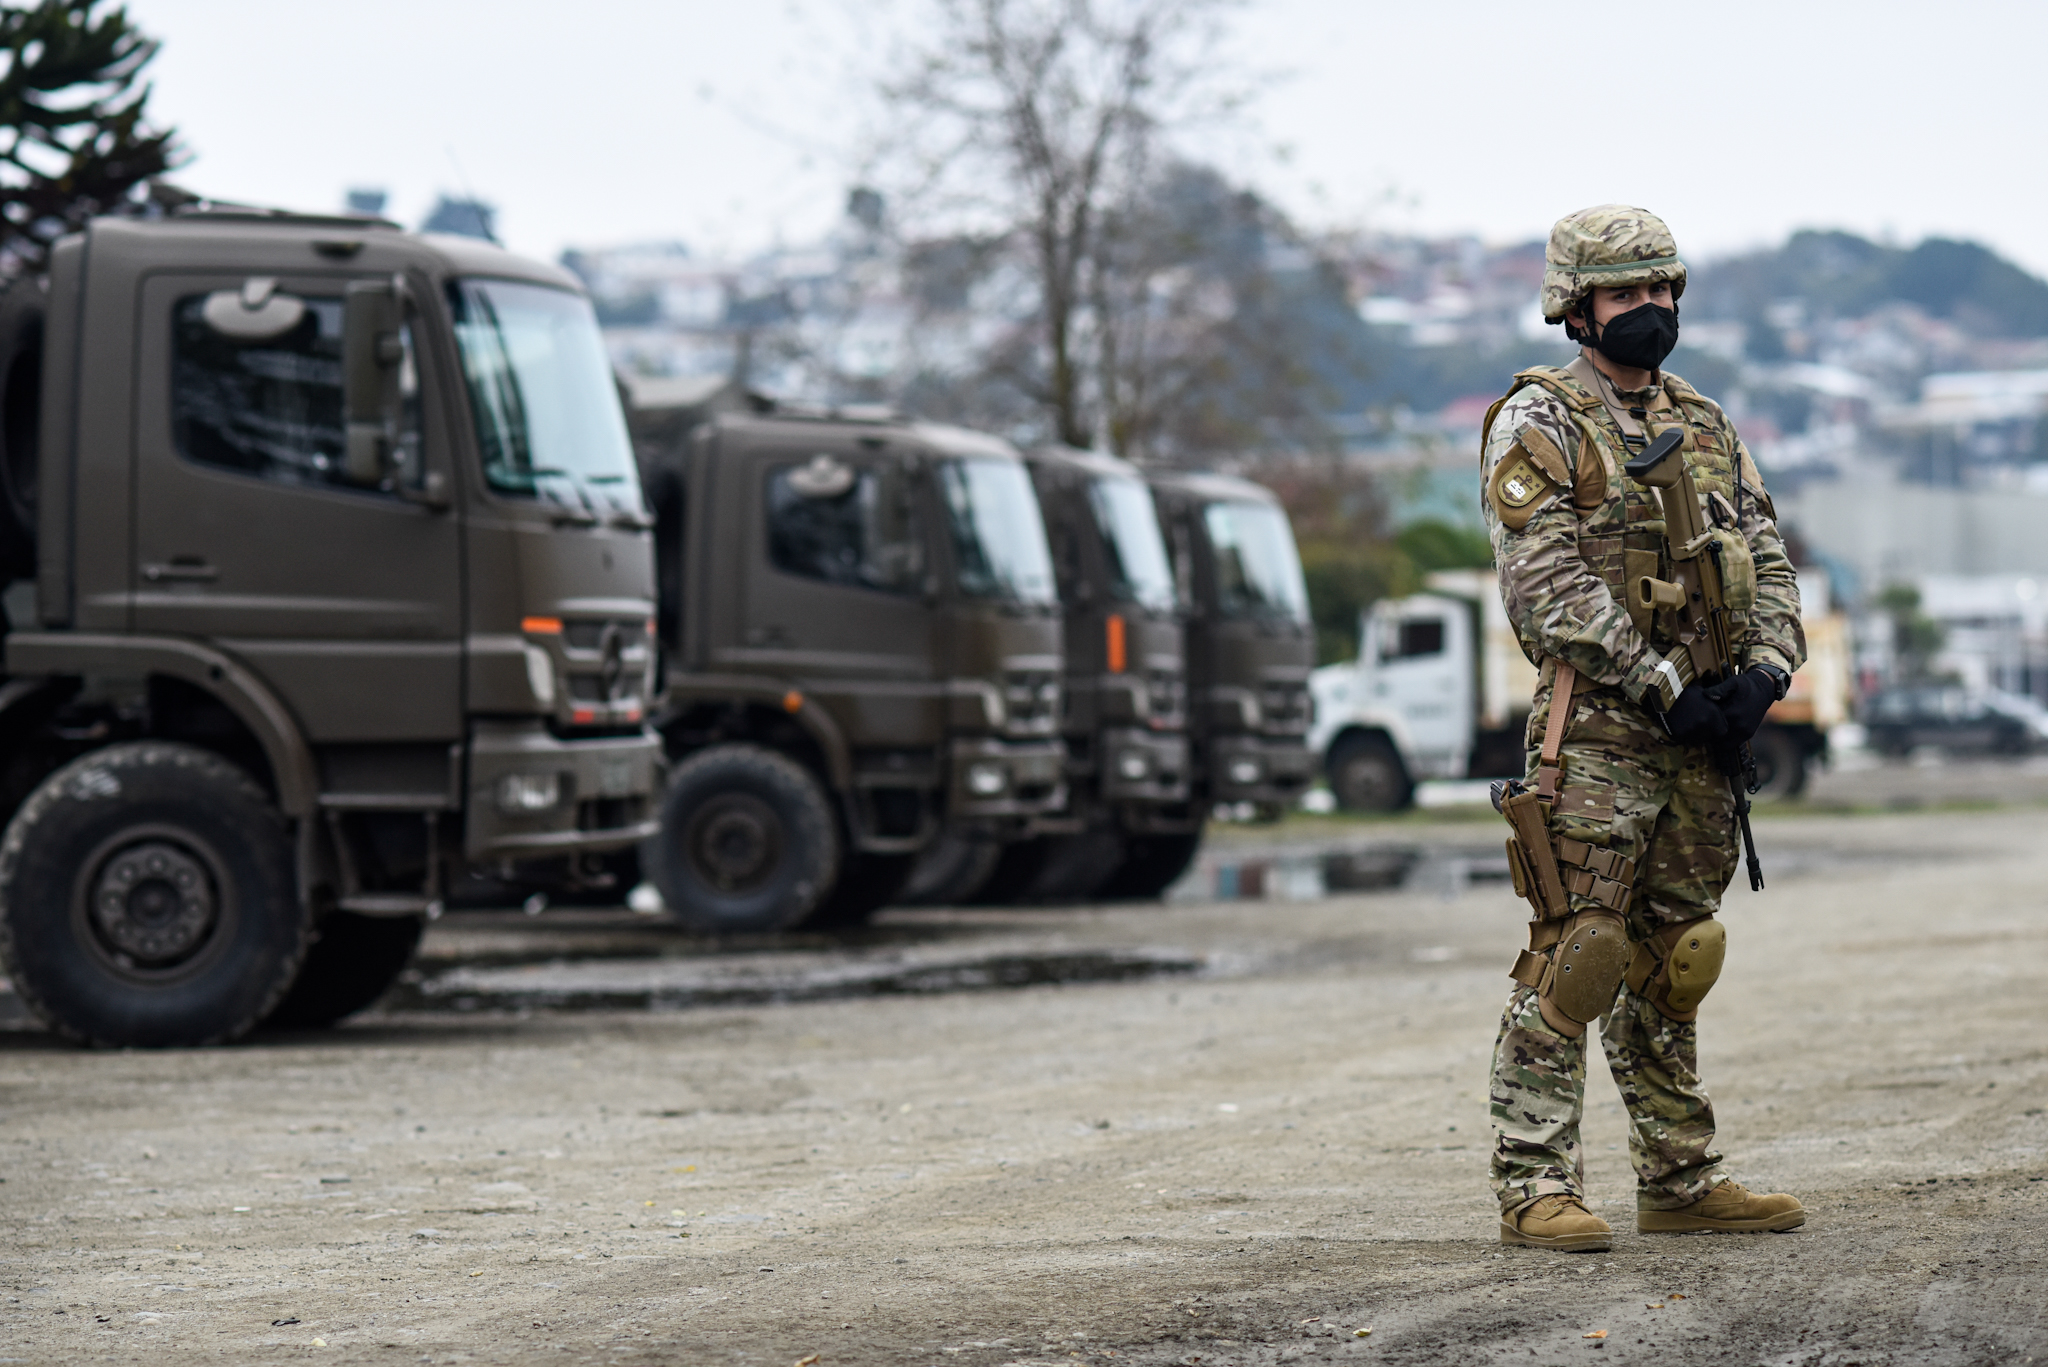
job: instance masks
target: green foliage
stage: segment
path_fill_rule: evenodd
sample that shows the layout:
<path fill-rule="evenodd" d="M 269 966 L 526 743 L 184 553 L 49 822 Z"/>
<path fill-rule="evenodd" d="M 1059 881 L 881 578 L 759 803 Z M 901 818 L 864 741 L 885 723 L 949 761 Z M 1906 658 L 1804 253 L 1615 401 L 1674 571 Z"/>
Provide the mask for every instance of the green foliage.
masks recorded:
<path fill-rule="evenodd" d="M 1413 562 L 1396 546 L 1380 539 L 1354 543 L 1312 542 L 1301 545 L 1304 573 L 1316 635 L 1318 664 L 1329 664 L 1357 657 L 1360 614 L 1374 602 L 1414 591 L 1420 581 Z"/>
<path fill-rule="evenodd" d="M 131 24 L 125 7 L 104 8 L 101 0 L 46 0 L 32 7 L 0 5 L 0 45 L 9 55 L 4 75 L 0 75 L 0 267 L 11 273 L 37 270 L 55 239 L 121 203 L 134 186 L 169 169 L 177 155 L 173 132 L 148 125 L 145 110 L 150 88 L 136 83 L 159 46 Z"/>
<path fill-rule="evenodd" d="M 1892 620 L 1893 646 L 1900 683 L 1928 682 L 1933 680 L 1932 662 L 1945 643 L 1945 630 L 1940 623 L 1921 611 L 1921 596 L 1917 588 L 1907 584 L 1892 584 L 1882 590 L 1878 597 L 1878 605 Z"/>
<path fill-rule="evenodd" d="M 1395 546 L 1411 561 L 1417 573 L 1438 570 L 1490 567 L 1493 563 L 1492 546 L 1483 532 L 1433 519 L 1423 519 L 1405 526 L 1395 538 Z"/>

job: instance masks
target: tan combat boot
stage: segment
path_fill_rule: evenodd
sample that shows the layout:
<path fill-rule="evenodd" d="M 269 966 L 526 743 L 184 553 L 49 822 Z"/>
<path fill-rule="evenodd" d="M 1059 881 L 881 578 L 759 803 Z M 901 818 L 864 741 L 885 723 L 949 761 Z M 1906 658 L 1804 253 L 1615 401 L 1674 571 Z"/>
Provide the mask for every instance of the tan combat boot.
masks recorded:
<path fill-rule="evenodd" d="M 1610 1226 L 1586 1209 L 1579 1197 L 1568 1194 L 1550 1194 L 1509 1211 L 1503 1211 L 1499 1237 L 1503 1244 L 1532 1246 L 1570 1252 L 1601 1252 L 1611 1248 L 1612 1234 Z"/>
<path fill-rule="evenodd" d="M 1696 1231 L 1783 1232 L 1804 1224 L 1807 1215 L 1798 1199 L 1787 1194 L 1754 1194 L 1734 1180 L 1725 1180 L 1694 1204 L 1672 1210 L 1638 1210 L 1637 1223 L 1639 1232 L 1692 1232 Z"/>

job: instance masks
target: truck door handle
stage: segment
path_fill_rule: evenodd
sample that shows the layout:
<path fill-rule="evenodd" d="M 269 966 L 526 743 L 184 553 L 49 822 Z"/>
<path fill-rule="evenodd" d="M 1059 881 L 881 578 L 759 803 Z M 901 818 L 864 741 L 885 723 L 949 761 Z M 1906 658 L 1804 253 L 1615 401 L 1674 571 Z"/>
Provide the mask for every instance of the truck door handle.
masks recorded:
<path fill-rule="evenodd" d="M 203 561 L 181 560 L 158 564 L 147 564 L 142 567 L 143 578 L 150 582 L 184 581 L 189 582 L 213 582 L 219 578 L 218 569 Z"/>

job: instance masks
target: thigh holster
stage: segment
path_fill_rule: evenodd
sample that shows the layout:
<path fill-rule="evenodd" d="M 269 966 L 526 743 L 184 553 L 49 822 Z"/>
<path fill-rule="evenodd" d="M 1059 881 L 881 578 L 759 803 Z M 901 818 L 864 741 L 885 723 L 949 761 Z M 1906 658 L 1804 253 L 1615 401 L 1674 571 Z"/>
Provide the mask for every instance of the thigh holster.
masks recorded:
<path fill-rule="evenodd" d="M 1552 1028 L 1574 1039 L 1610 1008 L 1632 959 L 1623 919 L 1631 901 L 1635 863 L 1608 849 L 1550 834 L 1548 818 L 1559 780 L 1558 760 L 1576 672 L 1569 666 L 1558 665 L 1535 789 L 1515 782 L 1503 786 L 1496 804 L 1513 829 L 1506 848 L 1514 890 L 1533 906 L 1529 947 L 1519 954 L 1510 977 L 1536 990 L 1543 1017 Z"/>
<path fill-rule="evenodd" d="M 1701 1001 L 1718 979 L 1725 959 L 1726 934 L 1724 925 L 1710 916 L 1666 927 L 1637 945 L 1625 977 L 1632 991 L 1651 1003 L 1663 1015 L 1682 1024 L 1696 1019 Z"/>

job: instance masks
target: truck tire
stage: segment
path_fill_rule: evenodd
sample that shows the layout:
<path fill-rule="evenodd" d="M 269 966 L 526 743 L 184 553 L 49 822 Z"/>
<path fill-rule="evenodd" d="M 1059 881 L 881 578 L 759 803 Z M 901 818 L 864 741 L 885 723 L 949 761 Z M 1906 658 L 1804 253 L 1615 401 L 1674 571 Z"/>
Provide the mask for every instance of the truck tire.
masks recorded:
<path fill-rule="evenodd" d="M 808 927 L 823 929 L 842 929 L 865 925 L 879 911 L 896 901 L 911 877 L 917 861 L 916 854 L 888 854 L 857 852 L 844 857 L 836 884 L 803 923 Z"/>
<path fill-rule="evenodd" d="M 1198 831 L 1184 834 L 1135 836 L 1128 839 L 1125 859 L 1098 891 L 1096 896 L 1103 900 L 1157 900 L 1186 873 L 1199 852 L 1202 836 Z"/>
<path fill-rule="evenodd" d="M 307 951 L 310 926 L 296 886 L 291 842 L 281 812 L 242 771 L 214 754 L 187 745 L 149 741 L 116 745 L 81 757 L 50 776 L 25 800 L 0 841 L 0 961 L 25 1006 L 56 1032 L 95 1046 L 201 1046 L 238 1038 L 273 1010 L 287 992 Z"/>
<path fill-rule="evenodd" d="M 313 1029 L 328 1027 L 376 1002 L 391 986 L 412 960 L 426 925 L 424 916 L 372 917 L 337 910 L 320 921 L 311 946 L 289 991 L 263 1022 L 268 1028 Z"/>
<path fill-rule="evenodd" d="M 728 743 L 692 755 L 674 770 L 662 802 L 660 833 L 643 847 L 642 860 L 675 919 L 686 928 L 704 933 L 774 933 L 792 928 L 808 917 L 835 885 L 841 859 L 836 823 L 824 788 L 808 769 L 787 757 L 758 746 Z"/>
<path fill-rule="evenodd" d="M 1101 829 L 1050 838 L 1046 857 L 1040 871 L 1018 900 L 1041 903 L 1086 901 L 1092 899 L 1103 884 L 1121 867 L 1125 858 L 1125 837 L 1117 830 Z"/>
<path fill-rule="evenodd" d="M 41 359 L 46 299 L 39 281 L 24 277 L 0 294 L 0 583 L 35 574 L 37 487 L 39 468 L 39 415 Z"/>
<path fill-rule="evenodd" d="M 1413 784 L 1397 751 L 1383 734 L 1349 734 L 1332 745 L 1327 762 L 1327 778 L 1339 806 L 1348 810 L 1390 812 L 1405 809 L 1413 800 Z"/>
<path fill-rule="evenodd" d="M 1040 835 L 1002 845 L 993 869 L 972 896 L 963 900 L 966 905 L 990 906 L 1009 905 L 1025 900 L 1029 889 L 1036 881 L 1051 853 L 1051 839 Z"/>
<path fill-rule="evenodd" d="M 962 905 L 972 900 L 992 875 L 1004 847 L 999 841 L 963 837 L 943 829 L 917 857 L 913 872 L 898 900 L 901 905 Z"/>

